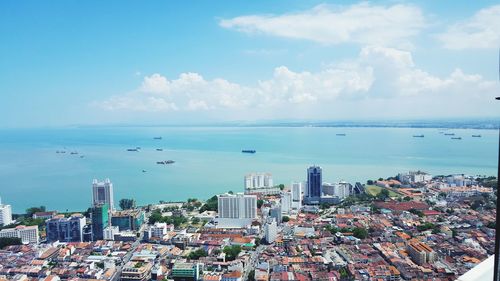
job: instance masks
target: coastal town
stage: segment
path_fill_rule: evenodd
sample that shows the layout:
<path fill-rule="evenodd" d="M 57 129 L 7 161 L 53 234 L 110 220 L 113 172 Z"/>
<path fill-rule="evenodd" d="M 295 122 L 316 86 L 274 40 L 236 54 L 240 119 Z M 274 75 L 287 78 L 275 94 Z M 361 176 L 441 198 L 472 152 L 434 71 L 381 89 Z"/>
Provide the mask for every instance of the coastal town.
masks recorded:
<path fill-rule="evenodd" d="M 252 173 L 245 175 L 241 188 L 207 198 L 190 198 L 185 202 L 162 201 L 144 206 L 137 206 L 133 198 L 122 199 L 115 205 L 112 180 L 95 180 L 88 186 L 93 201 L 89 209 L 80 213 L 63 213 L 40 206 L 28 209 L 25 214 L 13 215 L 9 204 L 0 204 L 0 280 L 42 280 L 46 281 L 69 280 L 137 281 L 156 280 L 213 280 L 228 281 L 251 280 L 330 280 L 455 280 L 494 253 L 495 239 L 496 177 L 453 175 L 431 175 L 422 171 L 408 171 L 388 178 L 370 179 L 365 182 L 350 183 L 343 181 L 332 183 L 323 181 L 323 169 L 317 165 L 306 168 L 304 181 L 285 184 L 275 184 L 271 173 Z"/>

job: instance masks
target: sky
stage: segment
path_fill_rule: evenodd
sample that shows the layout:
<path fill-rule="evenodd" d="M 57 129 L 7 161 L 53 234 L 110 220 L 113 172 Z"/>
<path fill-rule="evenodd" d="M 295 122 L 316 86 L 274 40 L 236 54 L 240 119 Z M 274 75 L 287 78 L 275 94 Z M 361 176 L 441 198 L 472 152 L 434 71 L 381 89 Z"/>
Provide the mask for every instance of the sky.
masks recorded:
<path fill-rule="evenodd" d="M 496 1 L 385 1 L 369 2 L 347 1 L 219 1 L 0 1 L 0 128 L 87 125 L 136 124 L 192 124 L 218 122 L 277 120 L 374 120 L 448 118 L 500 118 L 500 103 L 494 101 L 494 97 L 500 95 L 500 85 L 498 81 L 500 36 L 500 4 Z"/>

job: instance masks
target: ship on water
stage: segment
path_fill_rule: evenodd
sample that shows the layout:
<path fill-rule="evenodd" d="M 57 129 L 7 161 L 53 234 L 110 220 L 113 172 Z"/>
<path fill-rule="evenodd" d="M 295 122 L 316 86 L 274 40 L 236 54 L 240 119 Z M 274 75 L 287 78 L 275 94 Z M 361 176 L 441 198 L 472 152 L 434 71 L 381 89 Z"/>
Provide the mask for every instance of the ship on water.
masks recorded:
<path fill-rule="evenodd" d="M 163 138 L 160 136 L 152 138 L 156 140 L 160 140 Z"/>
<path fill-rule="evenodd" d="M 422 134 L 418 135 L 413 135 L 414 138 L 422 138 L 425 136 Z"/>
<path fill-rule="evenodd" d="M 130 148 L 128 149 L 127 150 L 127 151 L 131 151 L 132 153 L 132 151 L 136 152 L 140 150 L 137 148 Z"/>
<path fill-rule="evenodd" d="M 157 148 L 156 151 L 163 151 L 163 149 L 161 148 Z"/>
<path fill-rule="evenodd" d="M 346 134 L 344 133 L 337 133 L 336 136 L 346 136 Z"/>
<path fill-rule="evenodd" d="M 251 154 L 256 153 L 256 150 L 251 150 L 245 149 L 240 152 L 245 153 L 253 153 Z"/>
<path fill-rule="evenodd" d="M 452 133 L 446 133 L 444 135 L 449 136 L 453 136 L 456 134 Z"/>
<path fill-rule="evenodd" d="M 176 162 L 173 160 L 167 160 L 163 161 L 158 161 L 155 163 L 163 165 L 168 164 L 172 164 Z"/>
<path fill-rule="evenodd" d="M 463 138 L 459 137 L 452 137 L 451 139 L 457 140 L 461 140 Z"/>
<path fill-rule="evenodd" d="M 472 137 L 479 138 L 483 136 L 480 135 L 472 135 Z"/>

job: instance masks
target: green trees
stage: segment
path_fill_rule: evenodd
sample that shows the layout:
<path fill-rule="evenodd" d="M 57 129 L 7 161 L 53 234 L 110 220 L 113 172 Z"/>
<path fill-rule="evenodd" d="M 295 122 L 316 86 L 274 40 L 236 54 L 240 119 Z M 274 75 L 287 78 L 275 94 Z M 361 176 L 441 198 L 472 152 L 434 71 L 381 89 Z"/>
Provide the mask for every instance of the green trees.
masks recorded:
<path fill-rule="evenodd" d="M 197 260 L 201 257 L 206 257 L 208 255 L 206 251 L 204 249 L 200 248 L 196 250 L 189 253 L 188 258 L 192 260 Z"/>
<path fill-rule="evenodd" d="M 257 202 L 257 208 L 261 208 L 262 204 L 263 206 L 264 201 L 262 199 L 258 199 Z"/>
<path fill-rule="evenodd" d="M 233 246 L 228 246 L 223 249 L 223 251 L 226 255 L 226 260 L 229 261 L 235 260 L 241 251 L 241 246 L 237 245 L 231 245 Z"/>
<path fill-rule="evenodd" d="M 2 237 L 4 238 L 0 238 L 0 249 L 2 249 L 7 246 L 14 245 L 21 245 L 22 243 L 21 239 L 16 237 Z"/>
<path fill-rule="evenodd" d="M 287 222 L 291 219 L 287 216 L 283 216 L 282 218 L 282 222 Z"/>
<path fill-rule="evenodd" d="M 44 212 L 46 211 L 46 207 L 44 206 L 40 206 L 38 207 L 31 207 L 27 209 L 26 208 L 26 213 L 27 217 L 32 217 L 33 214 L 37 212 Z"/>
<path fill-rule="evenodd" d="M 188 221 L 186 217 L 180 216 L 162 216 L 161 211 L 159 210 L 154 210 L 151 214 L 148 222 L 149 224 L 153 224 L 157 222 L 164 222 L 168 224 L 172 224 L 176 227 L 180 226 L 182 224 L 187 222 Z"/>
<path fill-rule="evenodd" d="M 383 188 L 377 196 L 377 199 L 384 201 L 385 200 L 388 198 L 389 198 L 390 193 L 389 192 L 387 189 Z"/>
<path fill-rule="evenodd" d="M 124 198 L 119 201 L 119 205 L 122 210 L 132 209 L 135 208 L 136 204 L 135 200 L 133 199 L 128 199 Z"/>
<path fill-rule="evenodd" d="M 357 227 L 352 230 L 353 236 L 359 239 L 366 239 L 368 236 L 368 231 L 364 228 Z"/>
<path fill-rule="evenodd" d="M 214 196 L 212 197 L 206 201 L 206 203 L 200 208 L 200 212 L 209 211 L 217 211 L 218 209 L 218 200 L 217 196 Z"/>

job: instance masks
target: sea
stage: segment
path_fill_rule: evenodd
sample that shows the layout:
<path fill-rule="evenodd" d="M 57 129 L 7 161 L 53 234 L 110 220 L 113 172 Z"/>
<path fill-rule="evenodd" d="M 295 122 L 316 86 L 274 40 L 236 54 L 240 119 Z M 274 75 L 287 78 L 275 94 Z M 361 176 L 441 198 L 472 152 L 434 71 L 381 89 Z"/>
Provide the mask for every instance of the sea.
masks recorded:
<path fill-rule="evenodd" d="M 23 213 L 27 207 L 44 205 L 49 210 L 57 210 L 61 212 L 86 210 L 91 205 L 91 188 L 93 179 L 110 179 L 114 187 L 115 205 L 122 198 L 134 198 L 139 206 L 162 201 L 178 201 L 190 198 L 207 199 L 214 195 L 229 191 L 243 192 L 244 175 L 253 172 L 271 172 L 275 183 L 288 185 L 293 181 L 305 181 L 307 166 L 318 165 L 322 167 L 324 181 L 334 182 L 344 180 L 352 183 L 387 177 L 411 170 L 421 170 L 436 175 L 460 174 L 493 176 L 497 173 L 499 136 L 497 130 L 414 128 L 324 127 L 73 127 L 68 128 L 18 129 L 0 129 L 0 195 L 2 203 L 11 205 L 14 213 Z M 174 160 L 175 164 L 161 165 L 156 161 Z M 241 153 L 242 149 L 256 150 L 255 154 Z M 126 151 L 137 147 L 139 151 Z"/>

